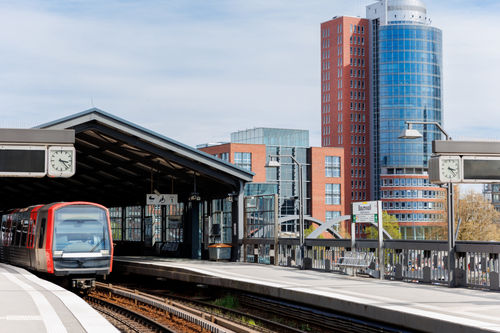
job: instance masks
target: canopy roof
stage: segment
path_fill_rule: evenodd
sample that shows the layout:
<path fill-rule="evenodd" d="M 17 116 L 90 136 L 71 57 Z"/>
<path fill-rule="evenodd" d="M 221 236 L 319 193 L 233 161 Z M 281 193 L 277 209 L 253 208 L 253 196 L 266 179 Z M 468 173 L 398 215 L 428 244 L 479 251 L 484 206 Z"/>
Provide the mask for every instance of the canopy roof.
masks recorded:
<path fill-rule="evenodd" d="M 43 129 L 75 129 L 76 173 L 72 178 L 0 178 L 1 192 L 0 209 L 29 206 L 33 204 L 63 201 L 83 200 L 100 203 L 106 206 L 145 205 L 146 194 L 155 192 L 179 194 L 179 201 L 186 201 L 191 194 L 196 191 L 202 200 L 226 197 L 230 194 L 236 194 L 245 183 L 252 180 L 253 173 L 159 134 L 95 108 L 82 112 L 38 126 Z"/>

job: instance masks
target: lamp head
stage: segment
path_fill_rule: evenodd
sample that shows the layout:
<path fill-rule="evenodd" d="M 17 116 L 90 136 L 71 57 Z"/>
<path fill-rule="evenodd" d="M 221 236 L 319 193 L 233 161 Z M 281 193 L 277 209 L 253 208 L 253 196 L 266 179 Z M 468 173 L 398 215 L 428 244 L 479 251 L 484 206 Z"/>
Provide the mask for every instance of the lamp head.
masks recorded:
<path fill-rule="evenodd" d="M 271 160 L 267 163 L 266 167 L 280 167 L 280 162 L 276 160 Z"/>
<path fill-rule="evenodd" d="M 404 129 L 400 136 L 397 138 L 404 139 L 414 139 L 421 138 L 423 137 L 421 133 L 418 130 L 410 128 L 406 128 L 408 129 Z"/>

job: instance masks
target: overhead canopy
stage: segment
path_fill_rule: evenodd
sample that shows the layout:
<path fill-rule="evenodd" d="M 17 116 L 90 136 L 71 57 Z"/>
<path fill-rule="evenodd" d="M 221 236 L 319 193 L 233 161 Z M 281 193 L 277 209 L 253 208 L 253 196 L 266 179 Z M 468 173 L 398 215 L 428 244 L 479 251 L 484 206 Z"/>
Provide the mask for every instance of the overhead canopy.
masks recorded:
<path fill-rule="evenodd" d="M 75 129 L 76 173 L 72 178 L 0 178 L 1 191 L 0 198 L 0 209 L 29 206 L 33 204 L 63 201 L 83 200 L 97 202 L 107 206 L 145 205 L 145 195 L 155 190 L 164 193 L 179 194 L 179 201 L 185 201 L 195 190 L 203 200 L 222 198 L 239 192 L 243 184 L 252 180 L 253 173 L 211 156 L 205 153 L 95 108 L 38 126 L 44 129 Z"/>

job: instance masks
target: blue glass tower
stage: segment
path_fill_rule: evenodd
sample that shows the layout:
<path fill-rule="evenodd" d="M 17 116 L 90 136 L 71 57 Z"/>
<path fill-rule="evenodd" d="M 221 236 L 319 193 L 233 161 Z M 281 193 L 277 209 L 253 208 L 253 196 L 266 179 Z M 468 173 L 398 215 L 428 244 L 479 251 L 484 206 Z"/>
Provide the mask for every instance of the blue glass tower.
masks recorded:
<path fill-rule="evenodd" d="M 410 120 L 442 122 L 441 95 L 441 74 L 442 68 L 441 31 L 434 27 L 406 24 L 380 26 L 378 42 L 379 62 L 379 140 L 380 147 L 379 158 L 381 168 L 426 168 L 431 149 L 431 141 L 441 139 L 441 133 L 435 125 L 412 125 L 423 134 L 423 138 L 414 140 L 397 139 L 405 127 L 405 121 Z"/>
<path fill-rule="evenodd" d="M 372 170 L 373 198 L 382 199 L 384 210 L 397 217 L 400 222 L 403 237 L 411 239 L 428 239 L 432 225 L 443 221 L 444 207 L 444 191 L 428 183 L 427 173 L 428 161 L 432 151 L 432 140 L 441 140 L 441 133 L 435 125 L 412 125 L 424 135 L 421 139 L 407 140 L 398 138 L 405 127 L 405 121 L 442 122 L 442 31 L 432 26 L 425 7 L 421 0 L 381 0 L 367 7 L 367 17 L 370 21 L 371 60 L 370 69 L 372 88 L 371 100 L 372 112 Z"/>

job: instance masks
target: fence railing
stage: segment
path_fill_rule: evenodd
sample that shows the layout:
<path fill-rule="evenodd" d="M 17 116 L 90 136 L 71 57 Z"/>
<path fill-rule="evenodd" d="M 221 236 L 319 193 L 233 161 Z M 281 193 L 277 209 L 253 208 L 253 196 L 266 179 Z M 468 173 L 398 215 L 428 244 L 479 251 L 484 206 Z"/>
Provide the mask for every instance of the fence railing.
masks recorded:
<path fill-rule="evenodd" d="M 356 240 L 354 250 L 349 239 L 336 240 L 332 239 L 306 239 L 304 249 L 304 258 L 301 258 L 298 238 L 279 238 L 277 244 L 268 240 L 252 239 L 252 244 L 244 243 L 246 256 L 243 261 L 325 271 L 330 272 L 345 272 L 339 262 L 347 252 L 373 252 L 374 266 L 378 271 L 378 242 L 374 240 Z M 446 285 L 450 285 L 450 277 L 448 265 L 448 243 L 444 241 L 421 241 L 385 240 L 383 250 L 385 279 L 412 282 Z M 455 286 L 470 287 L 495 290 L 500 290 L 499 279 L 499 263 L 500 243 L 494 242 L 480 242 L 458 241 L 454 250 L 455 270 Z"/>

